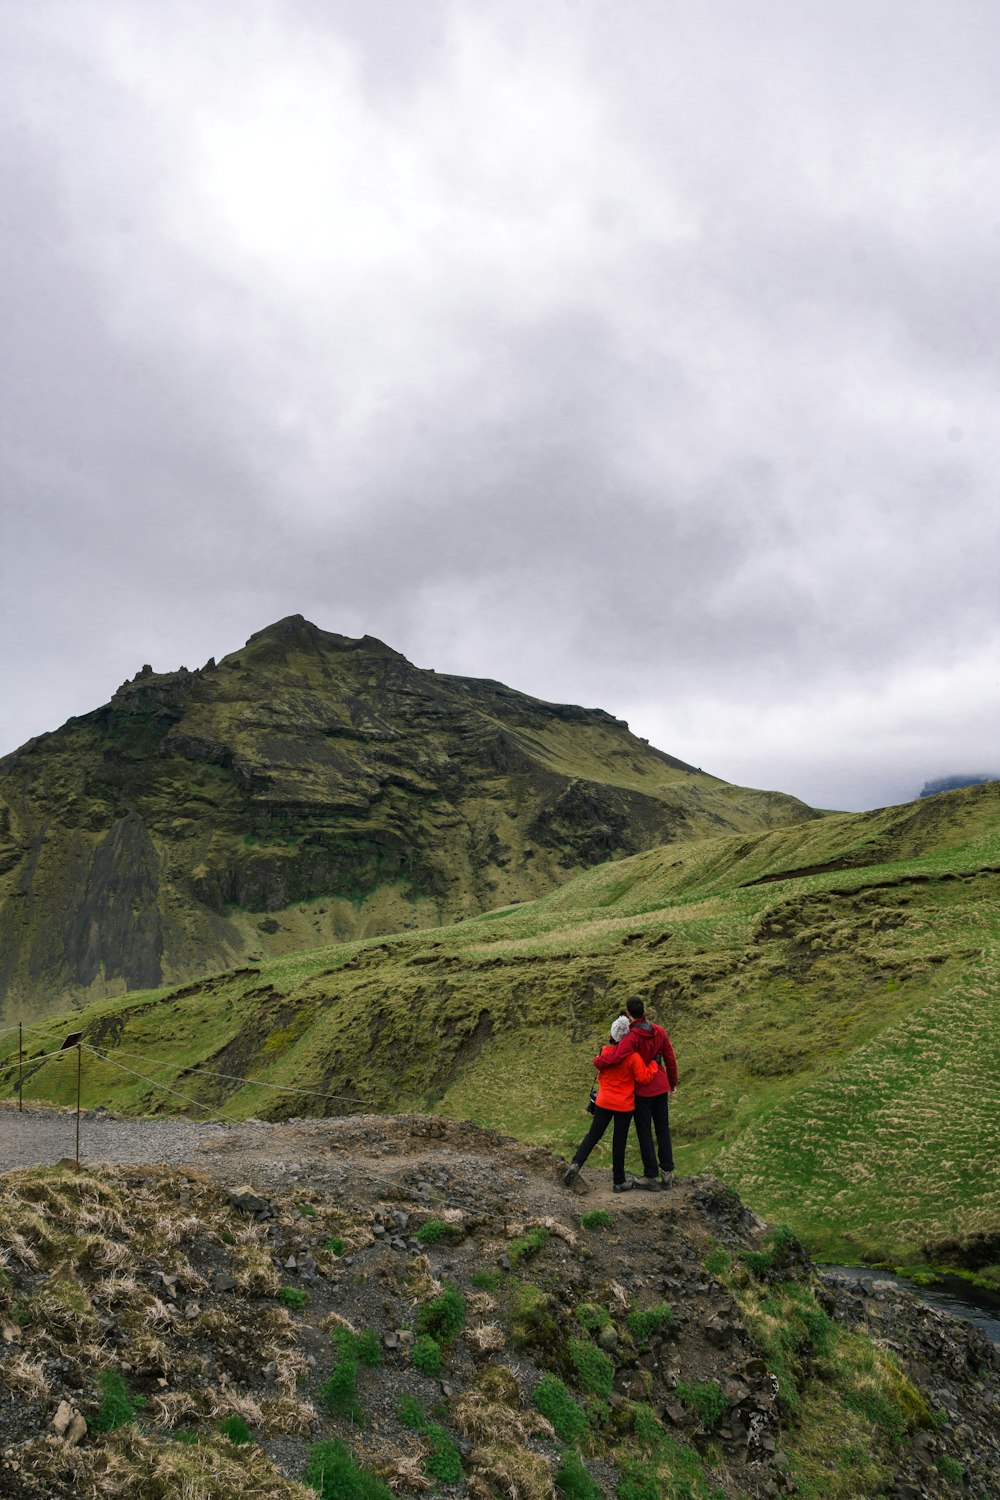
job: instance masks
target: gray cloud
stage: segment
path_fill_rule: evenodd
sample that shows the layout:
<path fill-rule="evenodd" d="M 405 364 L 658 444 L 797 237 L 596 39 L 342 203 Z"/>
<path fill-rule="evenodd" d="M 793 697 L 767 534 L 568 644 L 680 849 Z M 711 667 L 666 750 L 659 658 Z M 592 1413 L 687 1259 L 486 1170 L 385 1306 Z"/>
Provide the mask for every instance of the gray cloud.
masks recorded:
<path fill-rule="evenodd" d="M 997 764 L 1000 312 L 996 275 L 1000 22 L 988 2 L 928 3 L 612 5 L 277 3 L 36 3 L 7 13 L 9 73 L 0 122 L 7 260 L 3 281 L 0 751 L 103 700 L 140 663 L 196 665 L 286 612 L 301 611 L 329 629 L 381 635 L 422 665 L 501 678 L 529 692 L 610 707 L 663 747 L 732 779 L 787 788 L 823 805 L 863 806 L 910 796 L 927 775 Z"/>

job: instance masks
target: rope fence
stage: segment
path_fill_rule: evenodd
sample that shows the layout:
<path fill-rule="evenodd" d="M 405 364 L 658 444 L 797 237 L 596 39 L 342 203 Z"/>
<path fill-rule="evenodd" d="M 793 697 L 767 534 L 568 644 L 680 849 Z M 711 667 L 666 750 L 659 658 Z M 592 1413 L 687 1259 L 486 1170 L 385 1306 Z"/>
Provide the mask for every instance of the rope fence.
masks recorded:
<path fill-rule="evenodd" d="M 118 1061 L 108 1053 L 84 1041 L 82 1033 L 71 1033 L 57 1049 L 28 1057 L 24 1055 L 24 1033 L 52 1030 L 44 1026 L 19 1025 L 0 1028 L 0 1036 L 18 1032 L 19 1042 L 18 1061 L 0 1065 L 0 1077 L 16 1071 L 18 1075 L 18 1111 L 23 1112 L 23 1091 L 26 1067 L 33 1075 L 38 1065 L 57 1057 L 76 1055 L 75 1163 L 80 1166 L 80 1131 L 82 1106 L 83 1052 L 87 1052 L 110 1066 L 147 1084 L 153 1089 L 180 1099 L 197 1109 L 228 1123 L 237 1123 L 217 1106 L 206 1104 Z M 370 1102 L 343 1095 L 273 1083 L 193 1066 L 182 1070 L 185 1076 L 196 1075 L 289 1094 L 347 1103 L 364 1109 L 370 1106 Z M 152 1064 L 157 1067 L 174 1067 L 169 1061 L 121 1049 L 120 1056 Z"/>

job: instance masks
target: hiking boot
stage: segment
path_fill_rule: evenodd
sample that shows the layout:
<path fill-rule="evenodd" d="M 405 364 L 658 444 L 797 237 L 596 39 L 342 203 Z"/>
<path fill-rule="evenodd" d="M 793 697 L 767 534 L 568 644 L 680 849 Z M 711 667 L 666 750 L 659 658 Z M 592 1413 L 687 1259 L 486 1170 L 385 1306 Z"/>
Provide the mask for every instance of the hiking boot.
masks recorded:
<path fill-rule="evenodd" d="M 613 1193 L 619 1193 L 632 1190 L 636 1185 L 632 1179 L 627 1179 L 621 1183 L 613 1183 Z"/>
<path fill-rule="evenodd" d="M 579 1174 L 581 1168 L 575 1162 L 570 1164 L 563 1176 L 563 1184 L 568 1187 L 572 1186 Z"/>
<path fill-rule="evenodd" d="M 635 1180 L 635 1187 L 651 1191 L 659 1192 L 661 1189 L 660 1179 L 656 1176 L 652 1177 L 645 1177 Z"/>
<path fill-rule="evenodd" d="M 660 1178 L 661 1183 L 664 1190 L 673 1188 L 675 1177 L 674 1170 L 668 1171 L 661 1171 Z"/>

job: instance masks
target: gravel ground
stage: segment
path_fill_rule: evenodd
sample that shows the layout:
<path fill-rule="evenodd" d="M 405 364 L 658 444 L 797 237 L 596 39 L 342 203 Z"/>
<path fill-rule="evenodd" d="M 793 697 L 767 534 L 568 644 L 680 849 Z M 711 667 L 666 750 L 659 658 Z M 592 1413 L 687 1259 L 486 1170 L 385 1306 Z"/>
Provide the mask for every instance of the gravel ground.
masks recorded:
<path fill-rule="evenodd" d="M 82 1165 L 205 1165 L 205 1157 L 222 1138 L 233 1136 L 233 1126 L 211 1122 L 192 1122 L 182 1118 L 137 1119 L 114 1116 L 102 1110 L 83 1112 L 80 1129 L 80 1160 Z M 22 1112 L 9 1106 L 0 1109 L 0 1172 L 55 1163 L 76 1153 L 76 1112 L 30 1106 Z M 258 1150 L 274 1127 L 257 1122 L 236 1127 L 249 1148 Z"/>

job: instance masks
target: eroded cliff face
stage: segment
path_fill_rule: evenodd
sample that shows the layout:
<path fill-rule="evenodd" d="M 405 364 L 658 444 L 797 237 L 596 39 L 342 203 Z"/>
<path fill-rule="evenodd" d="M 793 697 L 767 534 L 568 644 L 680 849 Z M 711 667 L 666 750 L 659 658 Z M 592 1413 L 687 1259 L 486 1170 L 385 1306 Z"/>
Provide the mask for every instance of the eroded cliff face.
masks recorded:
<path fill-rule="evenodd" d="M 543 893 L 584 867 L 674 839 L 778 826 L 814 816 L 794 798 L 734 788 L 650 747 L 606 712 L 540 702 L 499 684 L 423 672 L 377 639 L 336 636 L 295 615 L 253 636 L 240 652 L 200 670 L 158 674 L 145 667 L 103 707 L 27 744 L 0 763 L 0 1001 L 8 1014 L 56 1009 L 70 999 L 168 983 L 260 955 L 421 925 L 434 925 Z"/>

